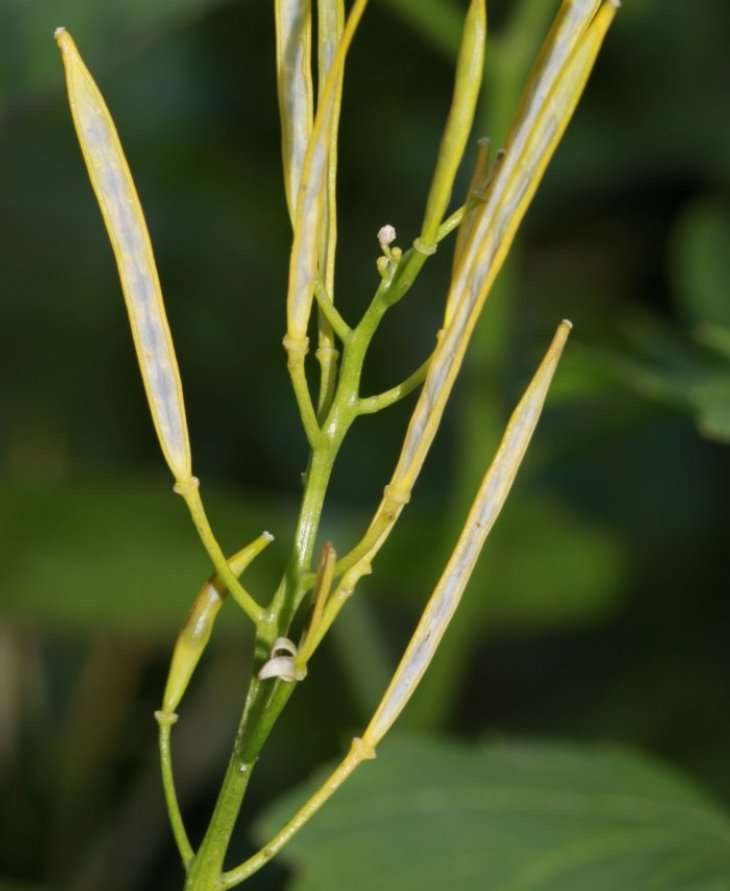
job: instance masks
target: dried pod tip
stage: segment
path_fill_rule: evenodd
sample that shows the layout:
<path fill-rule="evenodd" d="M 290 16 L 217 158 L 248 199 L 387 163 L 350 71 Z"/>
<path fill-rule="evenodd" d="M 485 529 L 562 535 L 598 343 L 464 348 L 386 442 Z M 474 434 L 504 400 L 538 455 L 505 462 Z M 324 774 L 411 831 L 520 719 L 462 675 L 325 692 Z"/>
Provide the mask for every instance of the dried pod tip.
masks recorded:
<path fill-rule="evenodd" d="M 259 680 L 276 679 L 280 679 L 286 682 L 295 682 L 303 680 L 306 676 L 306 670 L 297 666 L 295 660 L 292 656 L 275 656 L 267 661 L 260 670 L 258 676 Z"/>
<path fill-rule="evenodd" d="M 297 646 L 289 639 L 285 637 L 278 637 L 275 641 L 271 649 L 270 656 L 275 657 L 284 654 L 292 657 L 296 657 L 298 652 Z"/>
<path fill-rule="evenodd" d="M 55 40 L 59 41 L 62 36 L 66 33 L 66 29 L 64 26 L 60 26 L 55 29 L 53 36 Z"/>

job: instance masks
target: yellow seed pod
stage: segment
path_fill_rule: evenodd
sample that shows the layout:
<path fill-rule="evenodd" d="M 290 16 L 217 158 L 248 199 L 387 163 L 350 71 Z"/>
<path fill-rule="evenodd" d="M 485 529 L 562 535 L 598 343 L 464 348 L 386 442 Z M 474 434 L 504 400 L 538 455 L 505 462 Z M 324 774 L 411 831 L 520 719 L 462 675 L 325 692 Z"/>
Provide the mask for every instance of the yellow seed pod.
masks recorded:
<path fill-rule="evenodd" d="M 312 128 L 313 110 L 313 93 L 311 69 L 311 0 L 275 0 L 277 82 L 282 138 L 282 153 L 286 198 L 292 223 L 294 222 L 304 159 Z"/>
<path fill-rule="evenodd" d="M 494 167 L 490 170 L 489 158 L 490 140 L 486 138 L 480 138 L 477 143 L 477 154 L 464 205 L 464 215 L 458 227 L 454 252 L 454 265 L 458 264 L 465 245 L 469 243 L 475 220 L 477 216 L 479 207 L 484 201 L 487 187 L 501 156 L 497 156 Z"/>
<path fill-rule="evenodd" d="M 164 456 L 176 481 L 185 482 L 191 478 L 191 455 L 181 381 L 150 239 L 140 202 L 115 126 L 100 92 L 67 31 L 61 27 L 54 33 L 64 62 L 69 100 L 75 127 L 91 181 L 111 242 L 120 277 L 138 360 L 153 421 Z"/>
<path fill-rule="evenodd" d="M 439 155 L 427 203 L 421 234 L 421 241 L 430 246 L 434 244 L 443 217 L 451 198 L 453 183 L 470 134 L 483 77 L 487 21 L 485 0 L 472 0 L 465 21 L 462 40 L 457 61 L 455 85 L 452 103 L 440 148 Z"/>
<path fill-rule="evenodd" d="M 174 714 L 211 636 L 214 623 L 227 592 L 227 587 L 218 574 L 214 574 L 200 590 L 194 601 L 190 612 L 179 634 L 174 648 L 163 698 L 162 713 L 166 715 Z M 273 539 L 271 533 L 265 532 L 255 540 L 233 556 L 228 562 L 233 575 L 237 578 Z"/>
<path fill-rule="evenodd" d="M 490 189 L 490 201 L 474 224 L 449 296 L 444 331 L 430 364 L 428 374 L 412 416 L 392 483 L 408 491 L 412 488 L 436 432 L 471 336 L 491 287 L 508 251 L 518 227 L 576 107 L 616 9 L 612 1 L 604 4 L 581 34 L 580 38 L 560 69 L 525 139 L 525 146 L 516 164 L 510 160 L 511 144 L 507 149 Z M 492 192 L 503 194 L 493 213 L 489 210 Z"/>
<path fill-rule="evenodd" d="M 336 195 L 339 121 L 341 108 L 342 77 L 340 77 L 335 98 L 330 129 L 330 142 L 328 154 L 326 197 L 324 205 L 324 219 L 321 228 L 321 242 L 319 262 L 319 271 L 330 297 L 334 299 L 334 284 L 335 254 L 337 238 L 337 202 Z M 318 0 L 317 9 L 318 31 L 318 89 L 320 103 L 326 96 L 325 88 L 329 74 L 335 62 L 337 49 L 342 36 L 345 13 L 343 0 Z M 324 332 L 325 343 L 331 342 L 331 333 L 328 326 L 320 319 L 320 333 Z"/>
<path fill-rule="evenodd" d="M 363 540 L 345 557 L 339 567 L 344 573 L 339 588 L 350 589 L 365 572 L 395 525 L 429 451 L 485 301 L 524 214 L 580 98 L 618 4 L 617 0 L 566 0 L 536 68 L 537 85 L 528 88 L 528 97 L 543 97 L 522 103 L 529 111 L 531 125 L 525 129 L 518 122 L 513 130 L 520 135 L 517 163 L 509 158 L 518 143 L 510 142 L 488 187 L 489 199 L 468 223 L 467 243 L 461 247 L 459 266 L 455 269 L 446 310 L 446 321 L 429 365 L 427 376 L 412 414 L 395 471 Z M 549 89 L 541 85 L 544 72 L 549 72 Z M 502 195 L 501 201 L 493 201 L 492 195 Z"/>
<path fill-rule="evenodd" d="M 304 342 L 312 307 L 315 281 L 317 277 L 328 190 L 329 157 L 337 125 L 339 104 L 346 56 L 369 0 L 355 0 L 320 96 L 312 133 L 304 161 L 294 223 L 294 240 L 291 252 L 287 301 L 287 338 L 290 345 Z"/>
<path fill-rule="evenodd" d="M 529 79 L 516 119 L 508 137 L 504 155 L 489 188 L 486 202 L 475 219 L 469 239 L 455 263 L 445 317 L 445 325 L 450 325 L 461 302 L 481 308 L 510 248 L 517 230 L 533 198 L 548 164 L 570 121 L 591 72 L 606 33 L 617 11 L 618 0 L 564 0 L 557 17 Z"/>
<path fill-rule="evenodd" d="M 572 325 L 565 320 L 560 326 L 546 355 L 510 419 L 495 457 L 482 482 L 454 551 L 436 587 L 390 684 L 363 737 L 364 742 L 374 750 L 407 704 L 431 661 L 442 638 L 457 608 L 486 539 L 504 505 L 539 419 L 549 387 Z"/>

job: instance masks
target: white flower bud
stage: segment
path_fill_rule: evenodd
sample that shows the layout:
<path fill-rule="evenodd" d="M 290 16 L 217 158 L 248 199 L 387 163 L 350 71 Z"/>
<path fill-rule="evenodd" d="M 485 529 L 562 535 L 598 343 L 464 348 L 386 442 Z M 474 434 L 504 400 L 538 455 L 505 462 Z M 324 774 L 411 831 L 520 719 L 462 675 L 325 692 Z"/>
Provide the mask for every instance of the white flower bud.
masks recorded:
<path fill-rule="evenodd" d="M 382 249 L 384 249 L 394 242 L 396 238 L 396 230 L 392 225 L 388 224 L 380 228 L 378 232 L 378 240 Z"/>

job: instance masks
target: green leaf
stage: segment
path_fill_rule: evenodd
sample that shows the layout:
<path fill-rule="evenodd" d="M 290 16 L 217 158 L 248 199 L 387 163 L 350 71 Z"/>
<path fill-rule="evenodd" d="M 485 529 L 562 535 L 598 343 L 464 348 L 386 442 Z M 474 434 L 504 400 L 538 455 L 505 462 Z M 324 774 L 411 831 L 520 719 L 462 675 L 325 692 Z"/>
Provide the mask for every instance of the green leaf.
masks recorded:
<path fill-rule="evenodd" d="M 598 369 L 645 398 L 676 406 L 692 415 L 700 435 L 722 442 L 730 442 L 730 329 L 710 322 L 701 324 L 694 333 L 694 341 L 683 338 L 672 332 L 657 318 L 632 318 L 626 328 L 626 345 L 610 349 L 587 349 L 579 360 L 593 373 Z"/>
<path fill-rule="evenodd" d="M 688 322 L 693 325 L 708 323 L 730 327 L 730 213 L 727 208 L 713 200 L 703 199 L 690 207 L 682 216 L 676 227 L 673 239 L 672 264 L 675 294 L 679 308 Z"/>
<path fill-rule="evenodd" d="M 730 888 L 730 820 L 687 780 L 643 757 L 612 748 L 506 742 L 470 747 L 412 737 L 396 737 L 383 744 L 375 762 L 365 764 L 293 840 L 284 855 L 297 871 L 289 891 L 333 891 L 348 887 L 362 891 L 423 891 L 467 888 L 503 891 L 726 891 Z M 300 789 L 275 804 L 257 825 L 257 837 L 262 844 L 289 818 L 306 793 Z"/>

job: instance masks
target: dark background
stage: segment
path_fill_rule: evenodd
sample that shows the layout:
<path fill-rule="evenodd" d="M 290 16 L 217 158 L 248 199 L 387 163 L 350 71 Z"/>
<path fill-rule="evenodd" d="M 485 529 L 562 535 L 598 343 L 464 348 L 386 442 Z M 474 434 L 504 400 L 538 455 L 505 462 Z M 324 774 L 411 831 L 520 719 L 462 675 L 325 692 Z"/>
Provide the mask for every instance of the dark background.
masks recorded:
<path fill-rule="evenodd" d="M 248 0 L 166 0 L 145 4 L 83 0 L 5 0 L 0 9 L 4 48 L 0 62 L 0 763 L 0 889 L 174 889 L 181 885 L 158 784 L 154 721 L 172 641 L 208 566 L 159 454 L 137 372 L 114 263 L 73 134 L 52 29 L 67 26 L 105 94 L 122 136 L 150 226 L 183 376 L 195 465 L 225 550 L 233 550 L 267 527 L 278 539 L 247 578 L 257 598 L 269 597 L 286 556 L 306 454 L 281 350 L 289 229 L 281 185 L 271 3 Z M 368 717 L 447 555 L 506 418 L 562 316 L 576 325 L 532 449 L 440 655 L 402 723 L 415 730 L 470 739 L 492 732 L 626 743 L 686 770 L 720 800 L 730 800 L 728 525 L 730 414 L 730 17 L 725 0 L 625 0 L 583 101 L 522 229 L 511 260 L 487 308 L 439 438 L 400 525 L 292 701 L 259 765 L 235 853 L 245 855 L 251 818 L 266 804 L 344 746 Z M 452 62 L 465 2 L 373 0 L 353 48 L 343 110 L 337 300 L 346 319 L 357 320 L 375 286 L 378 227 L 393 222 L 404 245 L 416 236 L 451 88 Z M 193 836 L 205 829 L 242 699 L 250 642 L 244 619 L 229 607 L 184 706 L 174 754 Z M 357 424 L 337 466 L 323 529 L 343 551 L 355 541 L 387 482 L 409 414 L 406 404 Z M 503 139 L 525 69 L 558 2 L 490 3 L 487 89 L 476 132 Z M 395 383 L 423 361 L 438 325 L 449 272 L 450 248 L 444 248 L 378 335 L 365 381 L 371 393 Z M 264 871 L 251 888 L 281 888 L 281 866 Z"/>

